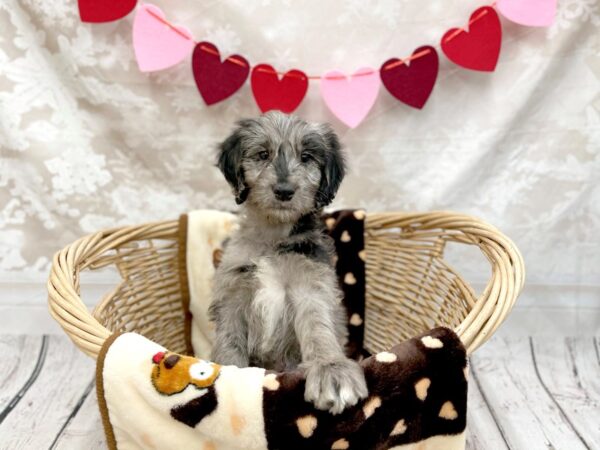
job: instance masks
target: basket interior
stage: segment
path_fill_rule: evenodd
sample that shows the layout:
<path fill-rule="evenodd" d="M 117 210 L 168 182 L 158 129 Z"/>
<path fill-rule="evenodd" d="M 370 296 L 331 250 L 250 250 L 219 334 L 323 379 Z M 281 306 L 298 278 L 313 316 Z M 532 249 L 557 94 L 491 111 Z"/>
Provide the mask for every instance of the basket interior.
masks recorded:
<path fill-rule="evenodd" d="M 117 285 L 94 310 L 93 315 L 100 323 L 113 332 L 136 332 L 158 343 L 175 352 L 184 353 L 186 349 L 184 333 L 184 312 L 183 314 L 178 258 L 178 243 L 174 236 L 173 239 L 138 240 L 118 248 L 102 259 L 101 266 L 112 265 L 118 269 L 121 279 Z"/>
<path fill-rule="evenodd" d="M 455 270 L 450 267 L 444 257 L 446 244 L 455 240 L 458 236 L 441 229 L 416 229 L 408 228 L 371 228 L 366 230 L 365 243 L 367 259 L 366 276 L 365 348 L 371 352 L 376 352 L 388 349 L 401 342 L 436 326 L 458 327 L 476 302 L 476 296 L 472 289 Z"/>

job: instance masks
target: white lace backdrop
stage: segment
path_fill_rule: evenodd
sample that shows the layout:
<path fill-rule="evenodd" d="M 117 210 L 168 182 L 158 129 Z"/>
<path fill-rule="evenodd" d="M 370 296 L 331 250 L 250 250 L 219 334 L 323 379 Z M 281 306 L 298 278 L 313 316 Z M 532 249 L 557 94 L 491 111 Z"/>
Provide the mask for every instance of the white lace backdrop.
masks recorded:
<path fill-rule="evenodd" d="M 525 28 L 502 19 L 504 36 L 499 64 L 494 74 L 461 70 L 441 56 L 441 71 L 432 96 L 422 112 L 397 102 L 383 88 L 371 113 L 356 130 L 348 130 L 329 113 L 319 95 L 318 82 L 311 82 L 309 93 L 297 113 L 310 120 L 332 122 L 347 147 L 351 169 L 334 206 L 362 206 L 369 210 L 455 210 L 480 216 L 511 236 L 525 255 L 530 285 L 543 287 L 546 291 L 575 286 L 574 303 L 583 291 L 592 291 L 584 306 L 599 299 L 600 276 L 600 0 L 559 0 L 557 20 L 550 29 Z M 0 11 L 0 280 L 13 286 L 31 283 L 43 309 L 43 285 L 53 252 L 81 235 L 106 227 L 176 217 L 180 212 L 199 207 L 233 208 L 233 199 L 222 177 L 213 166 L 215 144 L 225 137 L 234 120 L 259 113 L 247 84 L 233 98 L 209 108 L 205 106 L 194 85 L 189 59 L 172 69 L 152 74 L 141 73 L 135 63 L 131 41 L 132 15 L 111 24 L 84 24 L 79 21 L 76 0 L 1 0 Z M 253 63 L 268 62 L 282 70 L 298 67 L 313 75 L 335 68 L 350 71 L 364 65 L 378 66 L 389 57 L 405 57 L 422 44 L 436 44 L 447 28 L 463 25 L 483 0 L 307 0 L 213 1 L 155 0 L 169 18 L 190 28 L 197 40 L 210 40 L 225 54 L 240 52 Z M 19 304 L 20 296 L 3 296 L 0 303 Z M 544 294 L 534 299 L 544 303 Z"/>

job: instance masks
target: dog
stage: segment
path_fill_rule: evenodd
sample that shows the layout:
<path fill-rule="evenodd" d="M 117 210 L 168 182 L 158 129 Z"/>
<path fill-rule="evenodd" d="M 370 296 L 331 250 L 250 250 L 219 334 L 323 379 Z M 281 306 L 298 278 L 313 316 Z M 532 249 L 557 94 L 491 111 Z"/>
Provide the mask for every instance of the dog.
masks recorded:
<path fill-rule="evenodd" d="M 335 272 L 332 266 L 333 242 L 324 232 L 320 217 L 323 208 L 332 201 L 345 174 L 345 159 L 337 136 L 329 125 L 308 123 L 297 117 L 277 112 L 269 112 L 257 118 L 240 121 L 230 136 L 221 144 L 218 152 L 217 165 L 232 188 L 237 204 L 241 205 L 240 227 L 228 241 L 214 277 L 213 295 L 208 316 L 216 324 L 216 335 L 212 355 L 212 360 L 222 365 L 253 366 L 279 371 L 301 368 L 306 373 L 305 400 L 314 404 L 316 408 L 338 414 L 368 395 L 364 374 L 358 363 L 346 357 L 343 349 L 347 338 L 346 317 Z"/>

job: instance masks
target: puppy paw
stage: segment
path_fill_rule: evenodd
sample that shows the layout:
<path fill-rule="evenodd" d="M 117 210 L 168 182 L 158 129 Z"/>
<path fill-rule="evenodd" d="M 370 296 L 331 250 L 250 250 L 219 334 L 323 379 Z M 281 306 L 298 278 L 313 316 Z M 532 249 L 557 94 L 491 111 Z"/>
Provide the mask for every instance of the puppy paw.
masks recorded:
<path fill-rule="evenodd" d="M 363 370 L 357 362 L 349 359 L 344 359 L 331 362 L 317 362 L 305 364 L 306 372 L 305 400 L 314 404 L 317 409 L 326 410 L 333 414 L 338 414 L 348 407 L 355 405 L 358 401 L 367 397 L 368 392 Z"/>

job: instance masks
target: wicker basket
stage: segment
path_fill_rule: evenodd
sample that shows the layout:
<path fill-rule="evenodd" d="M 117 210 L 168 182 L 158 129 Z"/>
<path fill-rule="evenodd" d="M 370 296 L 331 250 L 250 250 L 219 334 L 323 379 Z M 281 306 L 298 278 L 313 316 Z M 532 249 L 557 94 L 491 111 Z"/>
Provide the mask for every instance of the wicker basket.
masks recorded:
<path fill-rule="evenodd" d="M 381 351 L 434 326 L 443 325 L 454 328 L 470 353 L 486 341 L 506 318 L 523 286 L 524 268 L 521 255 L 512 242 L 495 228 L 473 217 L 447 212 L 419 213 L 390 213 L 367 213 L 365 225 L 366 281 L 365 346 L 369 351 Z M 180 283 L 186 278 L 179 275 L 178 221 L 166 221 L 101 231 L 82 238 L 57 253 L 54 258 L 48 284 L 50 312 L 78 347 L 87 354 L 96 358 L 104 341 L 115 331 L 134 331 L 178 353 L 185 350 L 184 325 Z M 478 246 L 491 265 L 491 277 L 481 295 L 476 296 L 472 288 L 443 259 L 447 241 Z M 80 297 L 80 272 L 102 268 L 111 265 L 116 266 L 123 280 L 90 313 Z"/>

